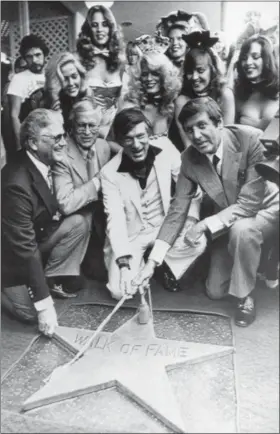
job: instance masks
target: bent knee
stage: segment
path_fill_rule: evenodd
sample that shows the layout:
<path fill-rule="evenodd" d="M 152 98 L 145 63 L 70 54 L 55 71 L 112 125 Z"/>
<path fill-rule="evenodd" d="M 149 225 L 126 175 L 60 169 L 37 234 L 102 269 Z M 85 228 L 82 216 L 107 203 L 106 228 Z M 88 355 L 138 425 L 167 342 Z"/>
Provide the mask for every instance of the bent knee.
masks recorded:
<path fill-rule="evenodd" d="M 73 230 L 76 232 L 84 233 L 88 233 L 90 230 L 90 224 L 89 219 L 87 219 L 84 215 L 80 214 L 74 214 L 68 217 L 67 218 L 67 228 L 68 226 L 69 230 Z"/>
<path fill-rule="evenodd" d="M 260 239 L 261 241 L 262 236 L 261 232 L 258 227 L 256 223 L 255 219 L 249 218 L 244 218 L 234 223 L 231 227 L 229 232 L 230 240 L 235 240 L 239 239 L 240 241 L 245 242 L 245 243 L 251 239 Z"/>
<path fill-rule="evenodd" d="M 210 300 L 219 300 L 225 297 L 227 293 L 227 290 L 226 285 L 216 285 L 214 282 L 212 283 L 208 281 L 206 281 L 205 288 L 206 294 Z"/>

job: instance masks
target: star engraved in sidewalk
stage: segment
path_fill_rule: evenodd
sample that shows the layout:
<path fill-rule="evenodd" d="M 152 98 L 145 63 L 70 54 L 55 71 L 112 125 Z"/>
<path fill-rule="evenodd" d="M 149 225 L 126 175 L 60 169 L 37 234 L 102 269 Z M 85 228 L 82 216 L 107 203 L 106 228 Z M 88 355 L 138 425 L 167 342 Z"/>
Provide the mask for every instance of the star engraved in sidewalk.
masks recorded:
<path fill-rule="evenodd" d="M 48 382 L 28 399 L 23 403 L 23 410 L 27 411 L 38 407 L 115 386 L 122 392 L 142 406 L 175 432 L 182 433 L 186 432 L 178 403 L 175 397 L 168 377 L 167 372 L 181 365 L 191 364 L 232 353 L 234 348 L 224 346 L 163 339 L 155 337 L 152 319 L 148 324 L 140 325 L 136 315 L 112 333 L 101 331 L 83 356 L 71 365 L 55 369 Z M 93 333 L 92 330 L 64 327 L 57 327 L 54 337 L 77 354 Z"/>

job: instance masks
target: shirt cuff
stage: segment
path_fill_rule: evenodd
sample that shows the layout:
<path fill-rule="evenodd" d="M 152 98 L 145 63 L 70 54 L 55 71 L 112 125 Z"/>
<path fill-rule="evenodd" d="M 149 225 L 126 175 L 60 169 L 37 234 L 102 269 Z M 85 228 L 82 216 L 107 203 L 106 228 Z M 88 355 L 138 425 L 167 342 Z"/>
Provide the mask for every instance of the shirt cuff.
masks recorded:
<path fill-rule="evenodd" d="M 130 262 L 131 256 L 127 255 L 125 256 L 123 256 L 116 259 L 116 262 L 119 268 L 121 268 L 125 267 L 130 269 Z"/>
<path fill-rule="evenodd" d="M 93 177 L 95 178 L 92 178 L 92 181 L 94 184 L 97 192 L 99 192 L 101 185 L 100 181 L 97 177 Z"/>
<path fill-rule="evenodd" d="M 154 260 L 157 264 L 157 265 L 161 265 L 167 253 L 171 246 L 166 242 L 162 240 L 158 239 L 155 240 L 154 246 L 150 254 L 148 259 Z"/>
<path fill-rule="evenodd" d="M 37 312 L 39 312 L 43 310 L 47 309 L 52 306 L 53 306 L 54 303 L 52 298 L 53 297 L 49 296 L 48 297 L 44 299 L 34 303 L 34 306 Z"/>

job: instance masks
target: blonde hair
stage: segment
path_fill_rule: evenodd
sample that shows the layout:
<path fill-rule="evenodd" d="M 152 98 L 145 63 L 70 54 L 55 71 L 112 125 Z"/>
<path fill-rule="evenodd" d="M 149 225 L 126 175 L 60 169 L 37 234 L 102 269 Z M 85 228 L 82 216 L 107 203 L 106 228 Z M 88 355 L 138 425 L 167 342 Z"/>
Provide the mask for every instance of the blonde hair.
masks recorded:
<path fill-rule="evenodd" d="M 68 63 L 72 63 L 76 68 L 81 78 L 81 82 L 80 93 L 86 93 L 86 82 L 85 78 L 86 74 L 86 71 L 76 56 L 69 52 L 62 52 L 54 54 L 47 64 L 45 72 L 46 79 L 45 86 L 46 93 L 49 100 L 49 104 L 50 108 L 58 110 L 60 108 L 60 104 L 59 99 L 60 93 L 63 89 L 64 78 L 62 73 L 61 68 Z"/>
<path fill-rule="evenodd" d="M 140 61 L 139 67 L 135 74 L 131 75 L 128 84 L 128 91 L 124 98 L 128 101 L 132 102 L 141 109 L 144 109 L 148 99 L 148 95 L 144 88 L 142 81 L 142 67 L 147 66 L 149 70 L 158 72 L 161 80 L 161 98 L 158 105 L 158 110 L 160 114 L 169 118 L 173 117 L 174 107 L 174 102 L 180 92 L 181 86 L 181 81 L 177 69 L 167 57 L 165 54 L 151 51 L 144 54 Z"/>

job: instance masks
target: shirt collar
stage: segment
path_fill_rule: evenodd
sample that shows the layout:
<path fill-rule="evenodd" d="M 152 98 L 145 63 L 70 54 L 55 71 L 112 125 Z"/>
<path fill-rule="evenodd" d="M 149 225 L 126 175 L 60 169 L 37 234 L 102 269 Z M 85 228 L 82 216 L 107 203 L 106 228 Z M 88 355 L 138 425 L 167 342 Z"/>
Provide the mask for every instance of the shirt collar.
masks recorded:
<path fill-rule="evenodd" d="M 28 151 L 26 151 L 27 154 L 30 159 L 42 175 L 45 180 L 48 181 L 48 175 L 50 168 L 50 166 L 48 166 L 43 163 L 37 159 Z"/>
<path fill-rule="evenodd" d="M 124 153 L 122 153 L 122 159 L 119 167 L 117 171 L 120 172 L 125 172 L 129 173 L 132 171 L 135 166 L 134 162 Z M 157 147 L 153 146 L 154 145 L 149 145 L 149 147 L 147 155 L 146 160 L 151 158 L 155 158 L 162 150 Z"/>
<path fill-rule="evenodd" d="M 222 161 L 223 153 L 223 141 L 221 138 L 221 141 L 217 150 L 215 154 L 211 154 L 207 154 L 207 156 L 211 163 L 213 163 L 213 159 L 214 155 L 216 155 L 219 159 L 219 161 Z"/>

